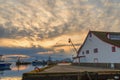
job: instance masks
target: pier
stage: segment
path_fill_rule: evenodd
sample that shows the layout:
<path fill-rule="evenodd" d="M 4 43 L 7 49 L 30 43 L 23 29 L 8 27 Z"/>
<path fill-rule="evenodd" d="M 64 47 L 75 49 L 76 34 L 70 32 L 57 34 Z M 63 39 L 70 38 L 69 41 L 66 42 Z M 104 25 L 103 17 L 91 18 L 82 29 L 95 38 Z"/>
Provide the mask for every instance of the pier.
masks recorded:
<path fill-rule="evenodd" d="M 120 80 L 120 70 L 118 69 L 109 69 L 103 68 L 87 67 L 80 66 L 70 65 L 59 64 L 52 67 L 48 68 L 47 68 L 42 71 L 34 71 L 36 70 L 26 73 L 24 73 L 23 76 L 22 80 Z"/>

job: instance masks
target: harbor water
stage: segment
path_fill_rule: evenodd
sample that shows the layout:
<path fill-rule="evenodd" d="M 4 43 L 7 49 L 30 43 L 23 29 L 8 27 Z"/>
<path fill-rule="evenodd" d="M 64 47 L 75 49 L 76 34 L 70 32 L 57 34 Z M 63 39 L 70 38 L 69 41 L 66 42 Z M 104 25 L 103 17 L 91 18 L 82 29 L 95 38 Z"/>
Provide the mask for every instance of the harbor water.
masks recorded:
<path fill-rule="evenodd" d="M 28 72 L 32 70 L 34 70 L 35 67 L 37 67 L 30 64 L 28 65 L 16 65 L 15 62 L 12 62 L 12 66 L 11 64 L 10 69 L 2 70 L 0 70 L 0 80 L 22 80 L 22 74 L 26 72 Z M 36 66 L 39 67 L 44 67 L 42 66 Z"/>

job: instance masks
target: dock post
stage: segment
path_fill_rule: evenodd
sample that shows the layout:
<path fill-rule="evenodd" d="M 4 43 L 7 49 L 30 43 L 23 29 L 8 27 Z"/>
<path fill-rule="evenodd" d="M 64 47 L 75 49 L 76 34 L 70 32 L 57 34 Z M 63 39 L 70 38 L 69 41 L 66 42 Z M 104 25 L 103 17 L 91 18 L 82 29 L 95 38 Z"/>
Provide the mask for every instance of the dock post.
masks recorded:
<path fill-rule="evenodd" d="M 80 73 L 78 71 L 77 80 L 80 80 Z"/>

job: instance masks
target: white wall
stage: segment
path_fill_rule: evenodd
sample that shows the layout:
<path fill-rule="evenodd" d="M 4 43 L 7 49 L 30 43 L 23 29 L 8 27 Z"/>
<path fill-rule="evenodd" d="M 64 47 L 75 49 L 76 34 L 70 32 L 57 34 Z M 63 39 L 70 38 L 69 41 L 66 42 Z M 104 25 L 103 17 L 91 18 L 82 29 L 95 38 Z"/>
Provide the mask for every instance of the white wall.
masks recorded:
<path fill-rule="evenodd" d="M 79 54 L 79 56 L 83 56 L 82 52 L 84 51 L 84 55 L 87 56 L 83 59 L 82 57 L 80 60 L 80 62 L 92 62 L 107 63 L 120 63 L 120 48 L 116 47 L 116 52 L 112 52 L 112 46 L 114 46 L 108 43 L 104 42 L 98 38 L 94 35 L 92 33 L 92 37 L 91 38 L 88 34 L 88 37 Z M 98 48 L 98 53 L 94 53 L 94 49 L 97 48 Z M 89 54 L 86 54 L 86 50 L 89 50 Z M 95 58 L 99 60 L 94 60 Z"/>
<path fill-rule="evenodd" d="M 79 63 L 79 58 L 77 58 L 73 60 L 73 63 Z"/>

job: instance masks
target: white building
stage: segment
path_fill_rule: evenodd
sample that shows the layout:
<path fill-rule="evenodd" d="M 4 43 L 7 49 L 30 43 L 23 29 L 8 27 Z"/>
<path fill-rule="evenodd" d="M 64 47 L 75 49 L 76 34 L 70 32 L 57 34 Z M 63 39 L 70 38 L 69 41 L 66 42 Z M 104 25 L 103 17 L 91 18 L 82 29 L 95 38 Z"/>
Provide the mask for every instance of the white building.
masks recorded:
<path fill-rule="evenodd" d="M 89 32 L 83 44 L 80 48 L 76 57 L 74 57 L 74 62 L 81 63 L 120 63 L 120 32 L 105 32 L 93 31 L 89 31 Z"/>

